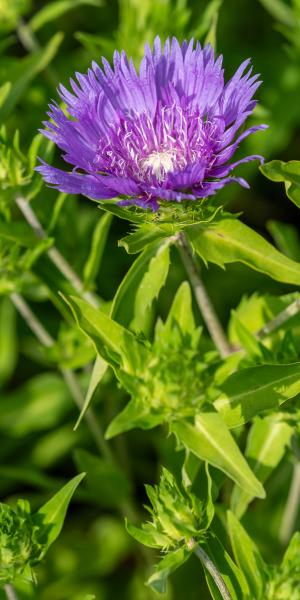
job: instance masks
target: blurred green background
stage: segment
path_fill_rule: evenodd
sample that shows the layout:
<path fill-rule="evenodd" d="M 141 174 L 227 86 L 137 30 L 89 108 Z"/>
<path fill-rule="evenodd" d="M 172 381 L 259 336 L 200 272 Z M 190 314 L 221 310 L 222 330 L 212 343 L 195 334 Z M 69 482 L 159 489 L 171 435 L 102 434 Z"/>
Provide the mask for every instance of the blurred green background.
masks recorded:
<path fill-rule="evenodd" d="M 94 356 L 93 350 L 69 319 L 63 319 L 53 290 L 61 290 L 59 277 L 47 262 L 30 264 L 20 262 L 24 252 L 18 248 L 8 264 L 6 247 L 0 254 L 0 435 L 0 500 L 13 503 L 17 497 L 28 498 L 35 509 L 78 470 L 88 470 L 88 477 L 75 496 L 62 534 L 37 571 L 38 587 L 26 583 L 18 588 L 19 597 L 46 600 L 85 600 L 88 594 L 95 594 L 96 600 L 149 600 L 157 596 L 143 585 L 156 555 L 146 554 L 125 532 L 121 503 L 131 494 L 141 517 L 145 500 L 143 484 L 155 482 L 158 476 L 158 465 L 162 463 L 176 471 L 181 459 L 172 442 L 158 431 L 144 432 L 134 431 L 113 440 L 111 445 L 127 478 L 124 483 L 119 470 L 114 473 L 104 459 L 97 459 L 97 450 L 85 424 L 73 432 L 78 412 L 57 367 L 64 366 L 76 369 L 84 390 L 87 386 Z M 252 57 L 255 72 L 261 72 L 263 84 L 258 93 L 259 103 L 251 122 L 266 122 L 270 127 L 243 142 L 240 153 L 263 154 L 266 158 L 299 159 L 300 127 L 300 1 L 280 2 L 273 0 L 200 0 L 64 0 L 45 2 L 25 0 L 0 0 L 0 122 L 6 126 L 6 140 L 1 133 L 0 194 L 1 219 L 8 223 L 22 222 L 22 217 L 13 201 L 18 185 L 7 181 L 5 157 L 17 129 L 20 133 L 20 152 L 26 157 L 32 140 L 44 119 L 50 99 L 57 99 L 56 86 L 60 82 L 67 86 L 75 71 L 85 72 L 93 59 L 99 61 L 102 54 L 111 59 L 114 48 L 123 48 L 138 61 L 142 54 L 144 41 L 152 42 L 155 35 L 176 35 L 181 39 L 195 36 L 203 41 L 217 29 L 216 41 L 217 51 L 223 54 L 227 77 L 231 76 L 244 58 Z M 42 187 L 32 200 L 32 206 L 48 234 L 55 239 L 55 244 L 82 277 L 90 250 L 95 226 L 100 215 L 96 205 L 84 198 L 59 196 L 52 190 Z M 231 185 L 221 192 L 228 209 L 243 212 L 243 220 L 269 238 L 268 221 L 276 220 L 297 224 L 298 212 L 285 196 L 283 188 L 264 179 L 255 164 L 241 166 L 238 173 L 250 180 L 250 191 Z M 231 308 L 237 306 L 242 296 L 256 290 L 277 294 L 289 292 L 288 288 L 244 267 L 233 265 L 224 272 L 216 266 L 202 272 L 217 311 L 226 325 Z M 254 534 L 269 562 L 279 559 L 280 550 L 273 538 L 285 498 L 281 493 L 287 484 L 292 469 L 279 467 L 271 481 L 267 500 L 249 511 L 247 526 Z M 128 223 L 114 219 L 92 288 L 105 302 L 109 302 L 132 260 L 116 242 L 130 229 Z M 172 579 L 167 599 L 208 598 L 200 564 L 192 558 Z M 9 285 L 21 290 L 35 313 L 57 341 L 54 348 L 47 351 L 38 343 L 8 298 Z M 93 405 L 104 430 L 126 400 L 109 372 L 95 395 Z M 180 280 L 185 276 L 174 251 L 171 272 L 156 309 L 164 317 Z M 57 152 L 52 160 L 61 163 Z M 45 146 L 38 152 L 45 157 Z"/>

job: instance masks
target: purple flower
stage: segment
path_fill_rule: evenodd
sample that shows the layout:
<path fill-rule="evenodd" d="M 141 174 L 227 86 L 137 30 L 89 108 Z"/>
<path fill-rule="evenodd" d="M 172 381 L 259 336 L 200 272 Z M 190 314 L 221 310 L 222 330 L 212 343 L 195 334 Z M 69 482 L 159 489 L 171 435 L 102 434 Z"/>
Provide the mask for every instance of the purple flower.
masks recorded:
<path fill-rule="evenodd" d="M 267 126 L 260 125 L 249 128 L 237 135 L 238 130 L 255 107 L 253 96 L 260 83 L 257 75 L 251 76 L 250 60 L 244 61 L 230 80 L 225 85 L 221 56 L 215 59 L 213 48 L 208 45 L 203 48 L 192 40 L 180 45 L 176 39 L 166 41 L 163 49 L 157 36 L 152 52 L 148 44 L 138 72 L 124 52 L 114 54 L 114 69 L 102 58 L 103 69 L 94 62 L 86 75 L 76 73 L 77 83 L 71 79 L 72 94 L 62 84 L 59 89 L 60 98 L 67 104 L 68 118 L 56 102 L 52 103 L 48 114 L 51 120 L 45 123 L 44 135 L 54 141 L 63 152 L 63 159 L 74 167 L 72 172 L 66 172 L 44 163 L 37 168 L 47 182 L 63 192 L 81 194 L 97 200 L 121 197 L 124 204 L 135 204 L 156 210 L 160 201 L 196 200 L 209 196 L 233 180 L 248 188 L 246 180 L 230 175 L 238 164 L 262 158 L 256 155 L 248 156 L 236 162 L 229 163 L 241 141 L 250 134 Z"/>

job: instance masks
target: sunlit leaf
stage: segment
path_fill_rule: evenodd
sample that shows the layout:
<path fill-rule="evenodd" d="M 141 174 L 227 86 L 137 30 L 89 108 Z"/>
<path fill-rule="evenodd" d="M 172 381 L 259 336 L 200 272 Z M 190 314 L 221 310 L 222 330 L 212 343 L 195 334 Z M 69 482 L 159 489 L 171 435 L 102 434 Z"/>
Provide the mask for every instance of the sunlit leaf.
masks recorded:
<path fill-rule="evenodd" d="M 226 218 L 205 227 L 197 225 L 186 228 L 186 232 L 195 251 L 205 262 L 212 262 L 222 267 L 229 263 L 236 262 L 241 262 L 254 269 L 269 276 L 274 279 L 281 282 L 299 285 L 300 281 L 300 265 L 282 254 L 261 236 L 239 220 Z"/>
<path fill-rule="evenodd" d="M 263 174 L 271 180 L 275 182 L 284 182 L 287 196 L 300 209 L 300 161 L 290 161 L 286 163 L 279 160 L 274 160 L 261 166 L 260 168 Z"/>
<path fill-rule="evenodd" d="M 85 476 L 85 473 L 81 473 L 70 481 L 45 504 L 44 504 L 32 518 L 34 523 L 39 526 L 38 538 L 43 547 L 42 553 L 40 558 L 44 556 L 50 546 L 56 539 L 60 533 L 64 522 L 68 506 L 73 495 L 77 487 Z"/>
<path fill-rule="evenodd" d="M 261 483 L 257 480 L 223 421 L 218 414 L 212 413 L 203 413 L 196 416 L 194 425 L 185 421 L 172 422 L 170 426 L 171 432 L 175 433 L 181 443 L 202 460 L 206 461 L 210 464 L 220 469 L 235 481 L 238 485 L 259 497 L 264 497 L 265 493 Z"/>
<path fill-rule="evenodd" d="M 273 365 L 264 365 L 243 369 L 233 374 L 219 386 L 223 393 L 214 403 L 215 408 L 221 413 L 222 417 L 229 428 L 237 427 L 248 421 L 253 417 L 266 410 L 279 408 L 278 406 L 290 399 L 294 398 L 300 391 L 300 363 L 293 364 Z"/>
<path fill-rule="evenodd" d="M 261 482 L 264 483 L 282 459 L 290 443 L 293 432 L 293 427 L 283 420 L 280 415 L 273 415 L 263 418 L 257 417 L 254 421 L 248 436 L 247 444 L 245 454 L 251 466 L 253 471 Z M 235 487 L 232 494 L 231 501 L 232 511 L 240 518 L 253 498 L 242 489 Z"/>
<path fill-rule="evenodd" d="M 256 546 L 237 519 L 232 512 L 228 511 L 227 518 L 230 539 L 235 559 L 240 568 L 244 574 L 247 580 L 252 598 L 260 598 L 264 588 L 265 578 L 265 564 Z"/>

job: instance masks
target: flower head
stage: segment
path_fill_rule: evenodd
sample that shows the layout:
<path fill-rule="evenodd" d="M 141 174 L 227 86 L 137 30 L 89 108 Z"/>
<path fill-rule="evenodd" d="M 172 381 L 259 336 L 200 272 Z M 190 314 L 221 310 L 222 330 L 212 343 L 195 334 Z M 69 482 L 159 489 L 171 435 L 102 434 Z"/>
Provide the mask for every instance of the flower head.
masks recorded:
<path fill-rule="evenodd" d="M 249 128 L 238 135 L 238 130 L 255 107 L 253 96 L 260 83 L 257 75 L 251 75 L 250 60 L 244 61 L 230 80 L 225 85 L 221 56 L 216 59 L 211 45 L 203 47 L 192 40 L 181 44 L 175 39 L 167 40 L 163 48 L 157 36 L 153 50 L 147 45 L 138 73 L 124 52 L 114 54 L 114 69 L 103 57 L 101 69 L 95 61 L 86 75 L 76 73 L 77 83 L 71 79 L 72 94 L 62 84 L 59 89 L 60 98 L 66 103 L 68 117 L 56 102 L 52 103 L 48 114 L 51 120 L 45 123 L 44 135 L 54 141 L 63 152 L 63 158 L 74 167 L 73 172 L 66 172 L 43 163 L 37 169 L 48 183 L 67 193 L 80 193 L 96 200 L 121 197 L 123 202 L 157 210 L 160 201 L 198 200 L 212 194 L 233 180 L 248 188 L 246 180 L 231 175 L 232 170 L 240 163 L 262 158 L 253 154 L 233 163 L 229 163 L 241 141 L 250 134 L 267 126 L 260 125 Z"/>

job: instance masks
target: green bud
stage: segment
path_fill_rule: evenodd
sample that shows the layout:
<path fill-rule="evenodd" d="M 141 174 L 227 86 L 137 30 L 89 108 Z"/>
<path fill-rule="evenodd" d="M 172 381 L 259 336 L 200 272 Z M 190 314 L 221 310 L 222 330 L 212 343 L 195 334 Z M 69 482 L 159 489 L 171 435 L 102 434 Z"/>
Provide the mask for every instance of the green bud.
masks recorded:
<path fill-rule="evenodd" d="M 203 512 L 202 503 L 191 494 L 180 490 L 173 476 L 167 469 L 163 469 L 162 476 L 159 485 L 154 487 L 146 486 L 147 493 L 153 508 L 148 509 L 152 516 L 153 521 L 152 526 L 164 539 L 168 539 L 168 547 L 176 546 L 183 540 L 187 541 L 191 539 L 199 539 L 204 533 L 201 523 Z"/>
<path fill-rule="evenodd" d="M 19 500 L 16 511 L 6 504 L 0 504 L 0 583 L 9 583 L 19 576 L 23 575 L 25 571 L 30 572 L 30 566 L 36 557 L 38 552 L 38 546 L 34 541 L 35 526 L 33 528 L 30 518 L 28 503 Z"/>

